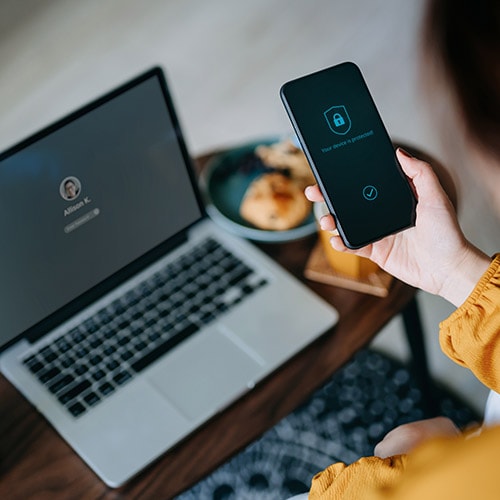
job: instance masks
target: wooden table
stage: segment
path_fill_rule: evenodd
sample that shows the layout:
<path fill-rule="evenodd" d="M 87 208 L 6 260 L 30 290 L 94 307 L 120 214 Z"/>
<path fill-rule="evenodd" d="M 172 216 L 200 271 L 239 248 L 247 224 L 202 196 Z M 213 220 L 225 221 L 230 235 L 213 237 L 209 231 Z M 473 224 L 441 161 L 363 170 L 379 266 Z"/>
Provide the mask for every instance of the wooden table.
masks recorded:
<path fill-rule="evenodd" d="M 136 478 L 120 489 L 112 490 L 102 483 L 34 408 L 0 375 L 0 499 L 108 498 L 169 499 L 194 484 L 258 437 L 292 411 L 328 379 L 360 349 L 370 341 L 388 321 L 403 311 L 408 323 L 413 324 L 415 311 L 415 289 L 395 280 L 388 296 L 381 298 L 304 280 L 302 273 L 309 254 L 315 243 L 316 237 L 312 236 L 298 241 L 276 244 L 258 244 L 262 249 L 338 309 L 340 317 L 336 326 L 258 385 L 244 397 L 163 456 Z M 422 347 L 421 332 L 408 331 L 418 346 Z M 208 157 L 202 157 L 198 163 L 203 164 Z"/>

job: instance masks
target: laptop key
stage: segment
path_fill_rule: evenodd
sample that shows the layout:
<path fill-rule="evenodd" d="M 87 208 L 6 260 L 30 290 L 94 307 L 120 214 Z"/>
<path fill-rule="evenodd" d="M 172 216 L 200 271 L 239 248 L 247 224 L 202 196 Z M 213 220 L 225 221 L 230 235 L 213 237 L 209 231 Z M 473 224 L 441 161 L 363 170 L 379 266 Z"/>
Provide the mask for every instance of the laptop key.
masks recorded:
<path fill-rule="evenodd" d="M 57 359 L 57 355 L 52 349 L 48 348 L 41 350 L 41 354 L 46 362 L 49 363 L 50 363 L 56 360 Z"/>
<path fill-rule="evenodd" d="M 94 349 L 98 347 L 102 344 L 102 340 L 101 339 L 97 337 L 92 337 L 94 338 L 89 339 L 89 343 L 90 347 Z"/>
<path fill-rule="evenodd" d="M 92 392 L 90 392 L 83 397 L 84 401 L 90 406 L 92 406 L 99 402 L 101 399 L 96 393 Z"/>
<path fill-rule="evenodd" d="M 61 364 L 64 368 L 68 368 L 71 366 L 75 363 L 75 359 L 72 357 L 68 355 L 59 360 Z"/>
<path fill-rule="evenodd" d="M 90 320 L 86 320 L 83 325 L 87 333 L 94 333 L 98 330 L 98 326 L 94 320 L 92 319 L 88 319 Z"/>
<path fill-rule="evenodd" d="M 211 312 L 205 312 L 200 316 L 199 321 L 205 325 L 217 317 Z"/>
<path fill-rule="evenodd" d="M 83 364 L 77 364 L 74 369 L 74 372 L 78 375 L 82 375 L 87 372 L 88 368 L 87 365 Z"/>
<path fill-rule="evenodd" d="M 150 328 L 154 326 L 157 322 L 158 321 L 154 318 L 152 318 L 147 321 L 146 320 L 145 326 L 146 328 Z"/>
<path fill-rule="evenodd" d="M 124 346 L 130 342 L 131 341 L 131 337 L 126 335 L 126 336 L 121 337 L 118 341 L 118 343 L 120 346 Z"/>
<path fill-rule="evenodd" d="M 227 285 L 231 287 L 237 284 L 244 279 L 249 276 L 252 272 L 249 268 L 240 270 L 233 278 L 232 277 Z"/>
<path fill-rule="evenodd" d="M 38 377 L 41 382 L 45 384 L 57 376 L 61 373 L 60 369 L 56 367 L 52 367 L 38 374 Z"/>
<path fill-rule="evenodd" d="M 106 374 L 102 369 L 98 369 L 92 373 L 92 378 L 96 381 L 98 381 L 104 378 Z"/>
<path fill-rule="evenodd" d="M 110 383 L 108 382 L 106 382 L 99 386 L 99 390 L 102 395 L 106 396 L 110 394 L 115 390 L 114 386 Z"/>
<path fill-rule="evenodd" d="M 109 345 L 104 349 L 103 353 L 107 356 L 111 356 L 109 355 L 113 354 L 116 350 L 115 346 Z"/>
<path fill-rule="evenodd" d="M 133 357 L 133 353 L 127 349 L 120 354 L 122 360 L 126 361 L 132 358 Z"/>
<path fill-rule="evenodd" d="M 78 402 L 77 402 L 67 408 L 74 417 L 77 417 L 86 411 L 85 407 L 82 403 Z"/>
<path fill-rule="evenodd" d="M 74 353 L 77 358 L 83 358 L 89 353 L 89 349 L 85 347 L 78 347 L 76 351 Z"/>
<path fill-rule="evenodd" d="M 128 320 L 124 320 L 118 323 L 118 328 L 119 330 L 123 330 L 129 326 L 130 326 L 130 321 Z"/>
<path fill-rule="evenodd" d="M 137 351 L 141 351 L 147 348 L 149 346 L 144 342 L 140 341 L 135 344 L 135 348 Z"/>
<path fill-rule="evenodd" d="M 74 377 L 68 374 L 67 374 L 62 377 L 49 386 L 50 393 L 51 392 L 55 394 L 64 388 L 67 387 L 74 382 Z"/>
<path fill-rule="evenodd" d="M 63 404 L 67 404 L 74 399 L 83 392 L 91 387 L 91 383 L 87 380 L 83 380 L 83 381 L 64 392 L 58 397 L 59 401 Z"/>
<path fill-rule="evenodd" d="M 85 339 L 85 335 L 80 332 L 78 328 L 76 328 L 70 331 L 70 335 L 72 339 L 75 343 L 79 343 L 83 341 Z"/>
<path fill-rule="evenodd" d="M 91 357 L 90 360 L 89 359 L 91 365 L 95 366 L 99 364 L 102 360 L 102 357 L 98 355 L 95 355 Z"/>
<path fill-rule="evenodd" d="M 244 295 L 248 295 L 251 294 L 254 290 L 255 289 L 251 286 L 247 284 L 244 284 L 241 289 Z"/>
<path fill-rule="evenodd" d="M 161 335 L 159 331 L 152 331 L 148 336 L 149 340 L 152 341 L 156 341 Z"/>
<path fill-rule="evenodd" d="M 173 337 L 169 338 L 164 342 L 160 344 L 155 348 L 134 362 L 131 366 L 134 371 L 139 372 L 143 370 L 167 352 L 187 338 L 198 331 L 200 328 L 193 324 L 189 324 L 186 328 L 179 332 Z"/>
<path fill-rule="evenodd" d="M 110 359 L 106 364 L 106 368 L 107 366 L 108 370 L 112 371 L 119 367 L 119 362 L 115 359 Z"/>
<path fill-rule="evenodd" d="M 110 322 L 112 319 L 112 317 L 106 309 L 102 309 L 97 315 L 98 318 L 102 324 L 106 324 Z"/>
<path fill-rule="evenodd" d="M 29 365 L 33 363 L 37 360 L 36 354 L 34 354 L 29 357 L 23 360 L 23 364 Z"/>
<path fill-rule="evenodd" d="M 27 365 L 30 371 L 35 374 L 43 370 L 44 366 L 40 361 L 33 361 Z"/>
<path fill-rule="evenodd" d="M 116 330 L 112 328 L 107 328 L 104 332 L 104 337 L 107 339 L 111 339 L 116 336 Z"/>
<path fill-rule="evenodd" d="M 241 296 L 241 290 L 237 287 L 232 287 L 227 290 L 226 291 L 224 295 L 219 297 L 218 301 L 225 303 L 227 305 L 231 305 L 235 303 Z"/>
<path fill-rule="evenodd" d="M 56 342 L 56 345 L 58 349 L 61 353 L 64 353 L 70 350 L 71 348 L 71 344 L 66 341 L 66 339 L 62 338 Z"/>
<path fill-rule="evenodd" d="M 113 381 L 118 385 L 122 385 L 133 377 L 131 375 L 129 372 L 125 371 L 120 371 L 113 377 Z"/>

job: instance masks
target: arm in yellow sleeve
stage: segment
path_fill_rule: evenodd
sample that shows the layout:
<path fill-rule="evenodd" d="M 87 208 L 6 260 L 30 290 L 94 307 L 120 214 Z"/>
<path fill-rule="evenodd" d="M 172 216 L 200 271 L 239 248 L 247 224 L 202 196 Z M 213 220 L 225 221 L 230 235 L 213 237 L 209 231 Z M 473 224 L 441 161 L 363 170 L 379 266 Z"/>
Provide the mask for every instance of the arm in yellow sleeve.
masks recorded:
<path fill-rule="evenodd" d="M 463 305 L 458 308 L 450 317 L 440 324 L 440 342 L 442 350 L 453 360 L 463 366 L 468 367 L 481 382 L 495 391 L 500 393 L 500 254 L 497 254 L 493 261 Z"/>
<path fill-rule="evenodd" d="M 335 463 L 314 477 L 309 495 L 309 500 L 350 499 L 358 499 L 365 498 L 366 491 L 376 491 L 390 487 L 399 481 L 407 459 L 404 454 L 383 459 L 376 457 L 365 457 L 348 466 L 342 463 Z"/>
<path fill-rule="evenodd" d="M 466 500 L 478 498 L 482 500 L 497 500 L 500 495 L 498 479 L 498 458 L 500 447 L 500 426 L 485 430 L 480 436 L 469 439 L 460 438 L 439 438 L 428 441 L 406 456 L 398 456 L 386 459 L 379 459 L 375 457 L 364 458 L 348 466 L 341 464 L 334 464 L 314 478 L 309 496 L 310 500 L 439 500 L 447 499 Z"/>

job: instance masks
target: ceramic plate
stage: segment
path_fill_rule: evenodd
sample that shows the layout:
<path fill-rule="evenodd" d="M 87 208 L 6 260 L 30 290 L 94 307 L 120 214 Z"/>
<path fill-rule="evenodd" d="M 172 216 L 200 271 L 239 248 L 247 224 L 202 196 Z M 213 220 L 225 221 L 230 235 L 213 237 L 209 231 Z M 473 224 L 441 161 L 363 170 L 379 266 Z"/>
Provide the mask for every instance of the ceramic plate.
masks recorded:
<path fill-rule="evenodd" d="M 247 189 L 251 182 L 265 172 L 264 168 L 255 158 L 253 152 L 258 145 L 265 144 L 270 144 L 280 141 L 276 138 L 249 143 L 226 151 L 214 157 L 205 168 L 200 178 L 202 192 L 205 198 L 207 213 L 215 222 L 224 228 L 240 236 L 253 240 L 267 242 L 284 242 L 301 238 L 316 232 L 316 227 L 313 212 L 298 226 L 289 230 L 277 231 L 259 229 L 243 219 L 239 213 L 240 204 Z"/>

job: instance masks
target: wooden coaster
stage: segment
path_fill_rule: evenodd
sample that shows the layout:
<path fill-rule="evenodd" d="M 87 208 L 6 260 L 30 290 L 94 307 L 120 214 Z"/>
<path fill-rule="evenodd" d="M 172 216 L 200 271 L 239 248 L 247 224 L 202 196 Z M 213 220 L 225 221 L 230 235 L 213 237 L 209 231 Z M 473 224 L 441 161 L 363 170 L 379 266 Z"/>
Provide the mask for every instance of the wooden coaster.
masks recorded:
<path fill-rule="evenodd" d="M 318 242 L 311 253 L 305 268 L 304 273 L 305 277 L 312 280 L 377 296 L 385 298 L 388 294 L 393 278 L 390 274 L 380 269 L 376 272 L 372 273 L 365 277 L 356 279 L 346 275 L 339 273 L 333 269 L 328 262 L 322 247 L 320 243 Z"/>

